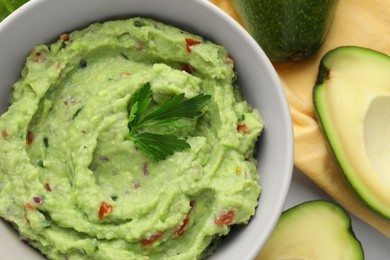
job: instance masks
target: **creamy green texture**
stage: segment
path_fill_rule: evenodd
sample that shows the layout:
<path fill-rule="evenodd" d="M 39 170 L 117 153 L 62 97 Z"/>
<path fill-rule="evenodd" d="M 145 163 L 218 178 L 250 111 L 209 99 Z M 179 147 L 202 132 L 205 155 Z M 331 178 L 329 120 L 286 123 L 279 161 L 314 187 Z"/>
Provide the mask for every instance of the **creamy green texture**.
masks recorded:
<path fill-rule="evenodd" d="M 242 99 L 235 81 L 233 62 L 224 48 L 200 37 L 150 19 L 134 18 L 93 24 L 87 28 L 63 35 L 53 44 L 36 46 L 28 58 L 21 79 L 15 83 L 10 107 L 0 118 L 0 216 L 15 226 L 22 238 L 51 259 L 200 259 L 210 252 L 214 239 L 227 234 L 232 224 L 246 224 L 255 211 L 261 189 L 253 153 L 254 145 L 263 127 L 259 114 Z M 149 81 L 152 89 L 154 102 L 158 104 L 173 95 L 184 92 L 187 99 L 201 93 L 211 94 L 212 99 L 203 115 L 194 121 L 175 123 L 167 130 L 187 140 L 191 148 L 173 155 L 162 161 L 155 162 L 136 149 L 133 142 L 125 139 L 128 132 L 128 103 L 133 94 Z"/>

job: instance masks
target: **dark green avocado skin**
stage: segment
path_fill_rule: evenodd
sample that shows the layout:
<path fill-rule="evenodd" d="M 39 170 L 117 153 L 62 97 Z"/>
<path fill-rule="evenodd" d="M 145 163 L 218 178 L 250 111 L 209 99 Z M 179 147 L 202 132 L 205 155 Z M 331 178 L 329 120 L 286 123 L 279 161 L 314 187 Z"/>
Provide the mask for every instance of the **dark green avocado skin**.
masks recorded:
<path fill-rule="evenodd" d="M 232 0 L 237 12 L 250 33 L 267 55 L 270 60 L 277 63 L 300 61 L 310 56 L 319 49 L 326 37 L 330 29 L 339 0 Z"/>

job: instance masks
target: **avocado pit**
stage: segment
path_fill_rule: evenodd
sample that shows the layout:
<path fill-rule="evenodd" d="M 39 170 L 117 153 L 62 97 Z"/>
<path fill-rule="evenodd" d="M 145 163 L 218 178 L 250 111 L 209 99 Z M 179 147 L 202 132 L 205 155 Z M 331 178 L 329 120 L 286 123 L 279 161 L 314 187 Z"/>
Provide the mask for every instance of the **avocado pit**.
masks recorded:
<path fill-rule="evenodd" d="M 389 158 L 390 150 L 390 133 L 390 96 L 378 96 L 372 100 L 364 120 L 364 138 L 367 154 L 372 165 L 379 177 L 390 187 L 390 162 Z"/>

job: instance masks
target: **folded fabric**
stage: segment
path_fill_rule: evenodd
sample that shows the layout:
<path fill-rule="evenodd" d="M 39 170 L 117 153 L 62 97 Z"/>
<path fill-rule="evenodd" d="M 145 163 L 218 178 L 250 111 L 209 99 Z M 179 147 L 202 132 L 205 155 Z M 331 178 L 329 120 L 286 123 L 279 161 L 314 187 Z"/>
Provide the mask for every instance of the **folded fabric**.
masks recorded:
<path fill-rule="evenodd" d="M 390 3 L 386 0 L 343 0 L 339 2 L 331 29 L 323 45 L 315 55 L 304 61 L 296 63 L 273 64 L 283 84 L 290 107 L 293 121 L 295 145 L 295 166 L 298 168 L 336 201 L 350 212 L 358 217 L 386 236 L 390 238 L 390 222 L 379 217 L 373 213 L 357 199 L 344 179 L 328 149 L 326 142 L 319 127 L 314 110 L 312 98 L 312 91 L 317 76 L 319 63 L 323 55 L 328 51 L 339 46 L 352 45 L 366 47 L 390 55 Z M 235 11 L 230 0 L 210 0 L 238 21 L 245 27 Z"/>

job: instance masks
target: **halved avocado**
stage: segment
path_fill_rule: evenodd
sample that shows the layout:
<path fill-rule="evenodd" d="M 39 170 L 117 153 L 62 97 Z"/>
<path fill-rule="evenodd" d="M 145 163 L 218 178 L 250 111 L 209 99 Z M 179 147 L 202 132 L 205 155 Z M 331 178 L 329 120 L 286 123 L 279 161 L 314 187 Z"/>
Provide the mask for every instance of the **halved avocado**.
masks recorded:
<path fill-rule="evenodd" d="M 304 259 L 328 260 L 331 259 L 352 259 L 357 260 L 364 259 L 364 253 L 361 244 L 354 234 L 351 225 L 351 219 L 345 210 L 338 205 L 332 202 L 323 200 L 317 200 L 302 203 L 283 212 L 271 236 L 258 256 L 256 260 Z"/>
<path fill-rule="evenodd" d="M 390 56 L 370 49 L 353 46 L 343 46 L 332 50 L 325 54 L 320 64 L 317 82 L 313 90 L 313 101 L 319 122 L 333 154 L 346 179 L 360 199 L 370 208 L 386 219 L 390 219 Z"/>

